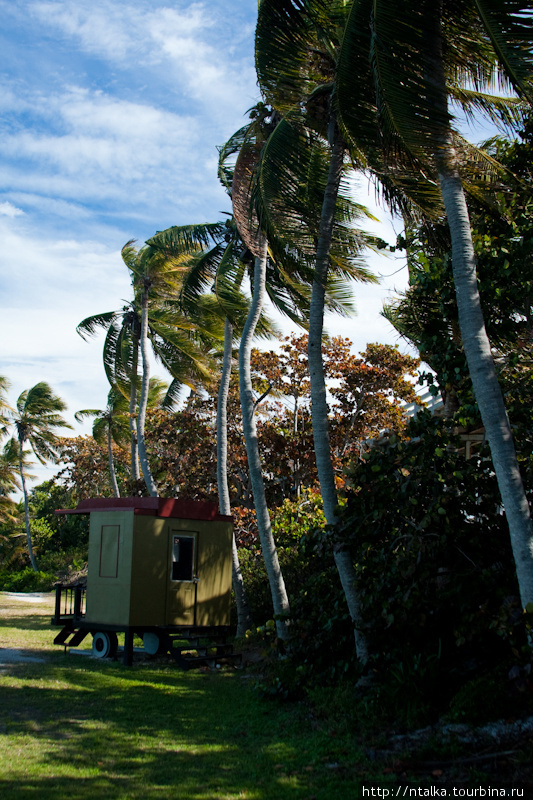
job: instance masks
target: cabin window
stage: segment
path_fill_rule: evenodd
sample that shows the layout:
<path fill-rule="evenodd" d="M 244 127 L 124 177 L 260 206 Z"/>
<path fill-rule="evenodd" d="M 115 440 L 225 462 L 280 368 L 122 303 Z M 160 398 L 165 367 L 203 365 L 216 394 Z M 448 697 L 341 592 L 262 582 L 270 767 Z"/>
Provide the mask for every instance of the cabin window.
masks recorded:
<path fill-rule="evenodd" d="M 192 581 L 194 577 L 194 537 L 190 536 L 173 534 L 172 541 L 172 551 L 171 580 L 176 581 Z"/>

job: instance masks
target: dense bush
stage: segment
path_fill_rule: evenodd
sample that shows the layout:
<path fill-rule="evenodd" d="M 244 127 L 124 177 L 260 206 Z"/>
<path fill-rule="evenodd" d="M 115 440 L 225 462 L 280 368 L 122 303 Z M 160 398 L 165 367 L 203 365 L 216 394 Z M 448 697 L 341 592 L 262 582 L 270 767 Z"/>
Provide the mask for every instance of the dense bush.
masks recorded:
<path fill-rule="evenodd" d="M 78 496 L 61 483 L 49 480 L 33 488 L 30 494 L 30 508 L 32 519 L 32 532 L 37 550 L 41 554 L 82 547 L 88 545 L 89 523 L 89 517 L 85 515 L 58 515 L 54 513 L 56 509 L 76 507 L 78 500 Z"/>
<path fill-rule="evenodd" d="M 365 629 L 370 648 L 372 668 L 393 692 L 396 686 L 398 701 L 410 699 L 441 709 L 463 685 L 482 674 L 506 664 L 507 669 L 530 659 L 506 520 L 500 506 L 496 481 L 488 452 L 483 449 L 467 460 L 462 449 L 464 442 L 440 420 L 426 416 L 412 424 L 410 441 L 400 441 L 394 437 L 380 441 L 352 473 L 352 487 L 342 517 L 342 531 L 354 554 Z"/>
<path fill-rule="evenodd" d="M 54 584 L 57 580 L 55 573 L 41 571 L 35 572 L 31 567 L 27 567 L 22 570 L 17 572 L 8 571 L 4 569 L 0 570 L 0 591 L 21 592 L 43 592 L 52 591 Z"/>
<path fill-rule="evenodd" d="M 350 618 L 333 558 L 331 544 L 324 532 L 325 521 L 319 494 L 310 493 L 301 499 L 292 501 L 287 500 L 272 513 L 272 525 L 279 558 L 291 604 L 291 636 L 290 647 L 281 660 L 275 660 L 266 670 L 260 687 L 266 693 L 286 698 L 299 697 L 309 686 L 336 683 L 342 677 L 355 677 L 359 672 L 353 657 L 354 641 Z M 239 525 L 244 532 L 240 538 L 248 543 L 239 549 L 240 562 L 256 628 L 256 640 L 268 642 L 275 633 L 264 624 L 272 617 L 272 602 L 266 573 L 259 546 L 249 520 L 245 526 L 241 514 Z"/>

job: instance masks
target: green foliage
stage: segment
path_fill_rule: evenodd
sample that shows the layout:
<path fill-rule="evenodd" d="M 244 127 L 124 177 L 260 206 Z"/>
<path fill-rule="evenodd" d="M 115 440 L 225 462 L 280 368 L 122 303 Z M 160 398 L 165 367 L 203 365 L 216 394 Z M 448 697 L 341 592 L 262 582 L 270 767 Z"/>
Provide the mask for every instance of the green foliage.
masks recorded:
<path fill-rule="evenodd" d="M 57 579 L 65 582 L 69 582 L 72 576 L 84 571 L 87 567 L 88 551 L 87 546 L 84 547 L 72 548 L 50 552 L 40 556 L 40 563 L 42 570 L 48 573 L 54 573 Z"/>
<path fill-rule="evenodd" d="M 78 498 L 73 489 L 51 479 L 33 488 L 30 494 L 30 508 L 32 519 L 32 530 L 36 535 L 35 542 L 41 556 L 46 553 L 56 552 L 71 548 L 86 546 L 88 542 L 89 524 L 88 516 L 72 515 L 55 515 L 55 509 L 72 508 L 77 504 Z"/>
<path fill-rule="evenodd" d="M 476 676 L 460 687 L 450 702 L 447 717 L 454 722 L 466 722 L 474 724 L 482 724 L 498 718 L 507 718 L 531 713 L 533 709 L 533 695 L 530 687 L 519 690 L 509 679 L 508 673 L 501 669 L 496 669 L 484 674 Z M 491 702 L 486 702 L 489 697 Z"/>
<path fill-rule="evenodd" d="M 441 707 L 467 679 L 490 667 L 527 658 L 526 639 L 506 521 L 501 511 L 491 462 L 484 450 L 467 460 L 461 450 L 462 441 L 443 421 L 424 415 L 412 424 L 410 441 L 401 441 L 393 437 L 378 443 L 352 472 L 353 487 L 342 515 L 342 532 L 354 555 L 362 605 L 362 613 L 375 671 L 382 678 L 398 704 L 429 703 L 433 709 Z"/>
<path fill-rule="evenodd" d="M 348 611 L 334 562 L 330 538 L 324 532 L 325 521 L 319 494 L 310 493 L 298 501 L 285 500 L 281 507 L 272 512 L 272 525 L 280 563 L 291 600 L 291 634 L 290 647 L 281 660 L 274 657 L 265 668 L 259 687 L 264 694 L 282 699 L 293 699 L 303 696 L 310 686 L 333 684 L 346 677 L 354 678 L 359 672 L 353 657 L 354 640 Z M 269 628 L 262 629 L 270 617 L 272 608 L 267 578 L 259 549 L 253 543 L 239 549 L 241 567 L 254 618 L 263 624 L 249 637 L 257 642 L 269 639 Z M 266 654 L 276 655 L 277 651 L 260 644 Z"/>
<path fill-rule="evenodd" d="M 49 549 L 54 536 L 54 531 L 46 520 L 38 517 L 31 522 L 32 538 L 34 547 L 37 552 L 44 552 Z"/>
<path fill-rule="evenodd" d="M 58 578 L 54 573 L 41 571 L 35 571 L 30 567 L 25 567 L 22 571 L 14 572 L 4 569 L 0 569 L 0 591 L 23 592 L 50 592 Z"/>

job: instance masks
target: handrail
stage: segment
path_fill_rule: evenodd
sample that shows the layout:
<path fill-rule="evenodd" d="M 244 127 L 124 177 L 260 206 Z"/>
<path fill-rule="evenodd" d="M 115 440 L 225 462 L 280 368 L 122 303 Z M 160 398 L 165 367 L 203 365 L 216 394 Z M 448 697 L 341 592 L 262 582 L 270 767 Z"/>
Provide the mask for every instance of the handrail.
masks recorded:
<path fill-rule="evenodd" d="M 57 624 L 66 619 L 73 620 L 77 620 L 85 617 L 86 593 L 86 586 L 77 583 L 68 585 L 58 583 L 56 586 L 55 610 L 53 622 Z"/>

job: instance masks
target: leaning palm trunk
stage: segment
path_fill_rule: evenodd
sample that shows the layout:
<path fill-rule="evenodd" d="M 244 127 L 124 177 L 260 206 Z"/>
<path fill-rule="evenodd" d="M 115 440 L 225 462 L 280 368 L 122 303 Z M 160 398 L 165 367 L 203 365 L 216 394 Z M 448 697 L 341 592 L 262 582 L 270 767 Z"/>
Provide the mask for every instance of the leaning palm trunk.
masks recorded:
<path fill-rule="evenodd" d="M 108 463 L 110 479 L 113 491 L 115 497 L 120 497 L 120 493 L 118 485 L 114 463 L 112 447 L 112 439 L 111 420 L 108 423 L 107 437 L 108 455 Z"/>
<path fill-rule="evenodd" d="M 436 160 L 443 199 L 451 235 L 452 249 L 452 266 L 462 341 L 474 392 L 490 447 L 493 464 L 508 523 L 522 606 L 533 604 L 533 526 L 518 464 L 510 425 L 497 376 L 482 312 L 477 279 L 475 256 L 468 211 L 450 129 L 442 131 L 436 145 Z M 432 64 L 434 85 L 437 89 L 436 96 L 440 103 L 439 113 L 444 119 L 447 111 L 446 85 L 442 63 L 442 47 L 440 26 L 435 33 L 436 45 L 433 52 L 438 56 Z"/>
<path fill-rule="evenodd" d="M 449 170 L 440 173 L 439 178 L 452 239 L 452 263 L 463 346 L 475 395 L 490 448 L 494 468 L 507 519 L 515 563 L 522 606 L 533 603 L 533 529 L 528 502 L 526 497 L 518 464 L 510 425 L 497 377 L 489 340 L 485 328 L 477 283 L 475 258 L 467 207 L 460 177 Z"/>
<path fill-rule="evenodd" d="M 233 331 L 230 321 L 226 317 L 224 335 L 224 351 L 222 373 L 218 396 L 217 415 L 217 476 L 220 514 L 231 515 L 230 497 L 227 476 L 227 403 L 231 374 Z M 232 578 L 237 610 L 237 637 L 242 637 L 251 624 L 251 615 L 246 595 L 242 573 L 240 567 L 238 552 L 234 532 L 232 542 Z"/>
<path fill-rule="evenodd" d="M 140 478 L 137 437 L 136 421 L 137 389 L 138 346 L 138 344 L 135 350 L 132 371 L 130 389 L 129 412 L 130 446 L 131 474 L 133 481 L 138 481 Z"/>
<path fill-rule="evenodd" d="M 148 339 L 147 335 L 148 323 L 148 291 L 146 288 L 143 293 L 142 302 L 142 315 L 140 345 L 142 361 L 142 379 L 141 390 L 137 420 L 137 439 L 139 458 L 144 479 L 151 496 L 158 497 L 158 489 L 153 478 L 150 468 L 147 455 L 145 443 L 145 425 L 150 372 L 148 352 Z"/>
<path fill-rule="evenodd" d="M 271 591 L 276 622 L 276 628 L 279 639 L 287 639 L 289 634 L 288 623 L 290 608 L 283 577 L 279 563 L 275 543 L 273 538 L 262 473 L 254 414 L 254 403 L 251 378 L 250 358 L 254 332 L 261 313 L 265 289 L 267 246 L 267 240 L 260 233 L 254 270 L 253 295 L 249 313 L 243 331 L 239 352 L 239 377 L 244 436 L 259 533 L 264 560 Z"/>
<path fill-rule="evenodd" d="M 338 502 L 330 447 L 327 399 L 322 354 L 322 344 L 325 292 L 338 191 L 342 174 L 344 157 L 344 141 L 335 123 L 329 174 L 322 207 L 310 312 L 308 354 L 311 388 L 312 424 L 317 468 L 326 519 L 329 526 L 336 526 L 338 522 L 335 511 Z M 354 635 L 357 658 L 364 665 L 368 659 L 368 651 L 366 641 L 361 631 L 361 621 L 360 606 L 355 583 L 356 577 L 351 555 L 347 547 L 337 542 L 334 546 L 334 557 L 354 628 Z"/>
<path fill-rule="evenodd" d="M 39 570 L 36 562 L 35 556 L 33 552 L 30 521 L 29 504 L 24 471 L 23 466 L 23 443 L 19 441 L 19 471 L 23 493 L 25 516 L 25 525 L 27 540 L 28 551 L 32 568 L 36 572 Z"/>

